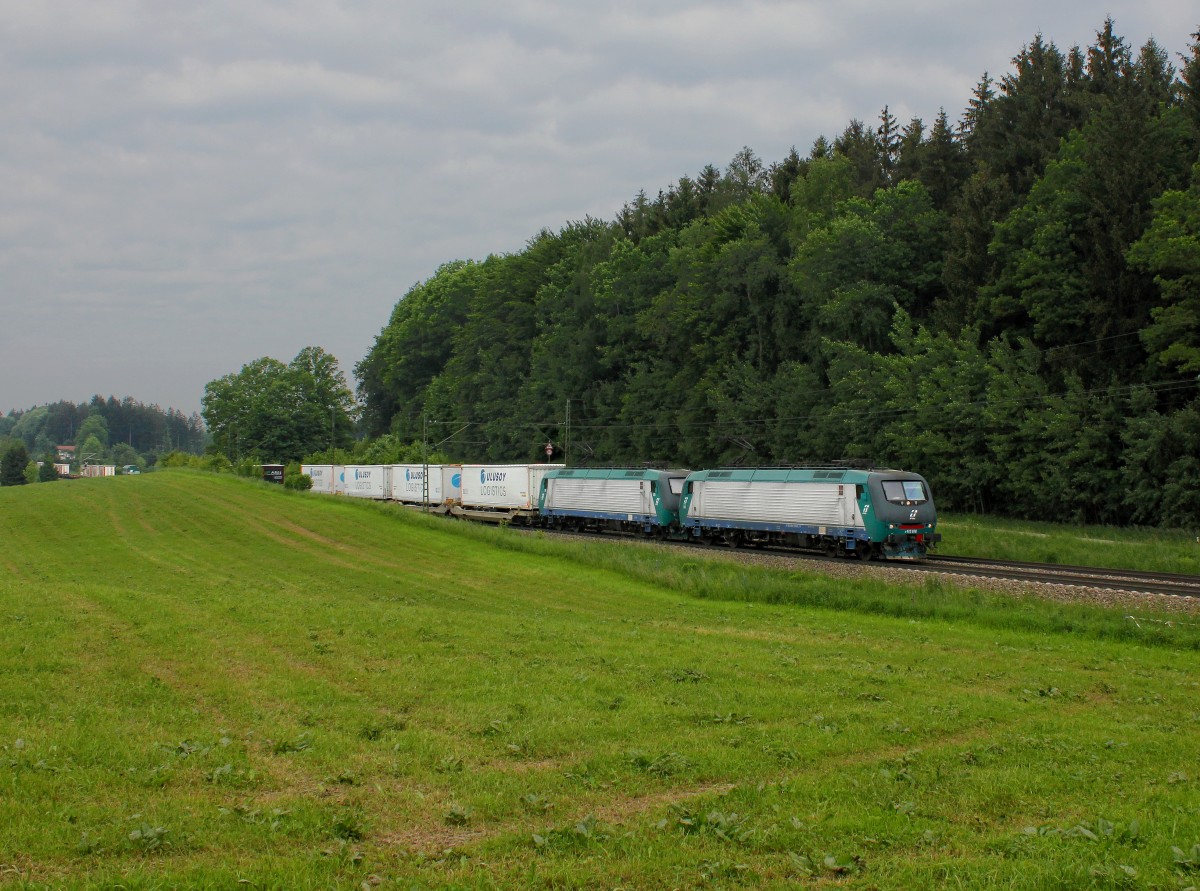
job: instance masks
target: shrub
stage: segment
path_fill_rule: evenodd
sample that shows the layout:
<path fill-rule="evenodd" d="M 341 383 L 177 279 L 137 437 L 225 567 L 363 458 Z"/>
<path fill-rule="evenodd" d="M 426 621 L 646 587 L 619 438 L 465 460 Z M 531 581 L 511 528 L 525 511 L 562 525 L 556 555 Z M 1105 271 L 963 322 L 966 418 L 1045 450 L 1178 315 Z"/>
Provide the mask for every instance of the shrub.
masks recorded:
<path fill-rule="evenodd" d="M 312 480 L 310 476 L 302 472 L 301 467 L 298 463 L 293 462 L 286 465 L 284 476 L 284 485 L 286 489 L 301 490 L 310 490 L 312 487 Z"/>
<path fill-rule="evenodd" d="M 158 460 L 159 465 L 164 468 L 173 468 L 190 467 L 195 466 L 194 462 L 195 456 L 179 451 L 175 450 L 162 455 Z"/>
<path fill-rule="evenodd" d="M 232 473 L 233 469 L 233 465 L 227 457 L 221 454 L 208 454 L 200 458 L 197 465 L 200 469 L 212 472 L 225 473 Z"/>

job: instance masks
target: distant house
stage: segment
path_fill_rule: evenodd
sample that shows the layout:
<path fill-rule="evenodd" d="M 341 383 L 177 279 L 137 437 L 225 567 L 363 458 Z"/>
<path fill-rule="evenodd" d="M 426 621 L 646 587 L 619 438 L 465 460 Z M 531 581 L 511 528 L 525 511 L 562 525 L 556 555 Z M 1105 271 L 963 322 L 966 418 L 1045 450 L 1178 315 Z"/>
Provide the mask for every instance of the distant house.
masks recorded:
<path fill-rule="evenodd" d="M 58 461 L 63 462 L 73 462 L 75 458 L 75 446 L 71 445 L 56 445 L 55 448 Z"/>

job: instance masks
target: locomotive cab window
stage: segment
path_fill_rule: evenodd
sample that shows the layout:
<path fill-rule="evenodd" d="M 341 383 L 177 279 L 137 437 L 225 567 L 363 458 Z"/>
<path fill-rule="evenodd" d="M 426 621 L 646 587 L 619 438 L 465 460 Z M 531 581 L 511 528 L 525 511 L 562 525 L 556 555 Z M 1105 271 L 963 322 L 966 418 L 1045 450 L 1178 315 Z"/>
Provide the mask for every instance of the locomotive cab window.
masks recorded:
<path fill-rule="evenodd" d="M 889 480 L 881 483 L 885 497 L 890 503 L 905 505 L 921 504 L 928 500 L 923 483 L 918 480 Z"/>
<path fill-rule="evenodd" d="M 681 495 L 683 491 L 684 478 L 669 478 L 668 482 L 672 495 Z"/>

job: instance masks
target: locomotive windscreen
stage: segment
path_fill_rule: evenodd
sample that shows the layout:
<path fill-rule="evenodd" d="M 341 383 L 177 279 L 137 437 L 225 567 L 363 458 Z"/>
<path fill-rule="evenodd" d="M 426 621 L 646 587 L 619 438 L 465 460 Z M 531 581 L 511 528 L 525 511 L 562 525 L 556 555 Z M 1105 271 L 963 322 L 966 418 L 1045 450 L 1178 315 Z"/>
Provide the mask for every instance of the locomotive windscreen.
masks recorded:
<path fill-rule="evenodd" d="M 899 504 L 915 504 L 927 501 L 924 485 L 920 480 L 893 480 L 881 482 L 885 496 L 889 502 Z"/>

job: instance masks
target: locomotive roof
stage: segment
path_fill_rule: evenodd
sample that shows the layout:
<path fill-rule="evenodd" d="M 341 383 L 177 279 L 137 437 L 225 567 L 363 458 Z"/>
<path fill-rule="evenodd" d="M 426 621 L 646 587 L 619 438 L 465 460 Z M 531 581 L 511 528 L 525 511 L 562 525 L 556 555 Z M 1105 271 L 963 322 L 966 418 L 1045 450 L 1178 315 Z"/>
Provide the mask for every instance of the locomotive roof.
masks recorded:
<path fill-rule="evenodd" d="M 766 482 L 865 483 L 871 476 L 904 479 L 919 479 L 920 475 L 906 471 L 878 468 L 816 467 L 748 467 L 693 471 L 689 479 L 751 481 Z"/>
<path fill-rule="evenodd" d="M 691 472 L 687 470 L 671 470 L 660 468 L 636 467 L 575 467 L 554 470 L 546 474 L 547 478 L 628 479 L 659 479 L 665 476 L 674 477 L 685 477 Z"/>

